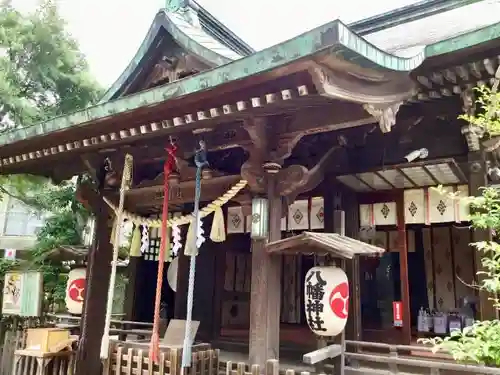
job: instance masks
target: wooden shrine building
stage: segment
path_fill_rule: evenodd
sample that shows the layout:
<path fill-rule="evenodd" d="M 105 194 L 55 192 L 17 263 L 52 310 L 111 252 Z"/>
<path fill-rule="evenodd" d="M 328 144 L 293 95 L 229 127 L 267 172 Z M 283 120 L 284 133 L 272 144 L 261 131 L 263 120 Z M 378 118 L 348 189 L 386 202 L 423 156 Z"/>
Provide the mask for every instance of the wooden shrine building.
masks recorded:
<path fill-rule="evenodd" d="M 263 239 L 250 239 L 252 200 L 265 197 L 269 205 L 269 241 L 275 241 L 303 231 L 335 233 L 334 210 L 344 210 L 346 235 L 366 238 L 388 251 L 380 257 L 357 257 L 347 263 L 352 288 L 347 338 L 409 343 L 416 337 L 419 308 L 450 314 L 460 307 L 463 298 L 477 299 L 477 316 L 486 319 L 496 315 L 486 295 L 477 296 L 460 281 L 472 282 L 480 263 L 467 243 L 488 236 L 467 227 L 467 207 L 448 200 L 428 187 L 440 185 L 464 195 L 478 193 L 478 189 L 488 183 L 488 171 L 479 133 L 457 116 L 473 108 L 472 87 L 492 83 L 499 65 L 500 43 L 499 3 L 493 2 L 435 2 L 421 3 L 348 25 L 336 20 L 270 48 L 255 52 L 192 0 L 170 1 L 157 15 L 141 47 L 124 72 L 98 105 L 33 126 L 18 128 L 0 135 L 0 173 L 8 174 L 28 173 L 50 177 L 56 182 L 84 173 L 92 178 L 82 185 L 79 192 L 96 214 L 96 234 L 89 260 L 79 373 L 97 374 L 111 261 L 110 220 L 114 214 L 102 197 L 118 205 L 118 185 L 101 176 L 122 171 L 125 153 L 134 156 L 133 185 L 126 194 L 125 207 L 128 217 L 157 218 L 161 210 L 165 148 L 172 140 L 178 147 L 176 171 L 169 178 L 171 189 L 169 211 L 176 215 L 192 212 L 195 192 L 193 155 L 200 139 L 207 145 L 209 166 L 202 172 L 201 207 L 216 199 L 242 179 L 246 186 L 223 207 L 227 234 L 226 242 L 205 241 L 198 254 L 193 317 L 200 321 L 199 339 L 212 342 L 213 346 L 249 350 L 252 362 L 259 363 L 292 349 L 303 353 L 317 345 L 314 336 L 308 331 L 303 310 L 303 276 L 319 260 L 313 256 L 270 254 Z M 151 229 L 148 248 L 141 257 L 130 258 L 127 319 L 151 321 L 156 281 L 158 235 Z M 167 284 L 163 291 L 170 317 L 185 318 L 188 259 L 179 251 L 175 293 Z M 211 225 L 209 216 L 203 223 L 207 233 Z"/>

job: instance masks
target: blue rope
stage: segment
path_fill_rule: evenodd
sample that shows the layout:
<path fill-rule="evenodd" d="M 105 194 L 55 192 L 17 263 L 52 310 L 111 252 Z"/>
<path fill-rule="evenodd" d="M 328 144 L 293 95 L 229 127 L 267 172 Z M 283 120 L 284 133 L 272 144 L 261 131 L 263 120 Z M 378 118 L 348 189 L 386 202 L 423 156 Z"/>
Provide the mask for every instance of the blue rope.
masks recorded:
<path fill-rule="evenodd" d="M 192 349 L 191 344 L 192 316 L 194 292 L 196 261 L 196 255 L 192 254 L 190 257 L 190 265 L 188 287 L 187 303 L 186 326 L 183 347 L 182 364 L 182 368 L 191 367 Z M 195 196 L 193 216 L 194 220 L 194 234 L 192 239 L 198 245 L 199 213 L 199 207 L 201 192 L 201 176 L 202 168 L 208 164 L 206 154 L 205 144 L 200 141 L 200 149 L 197 150 L 195 156 L 195 163 L 197 168 L 196 175 Z"/>

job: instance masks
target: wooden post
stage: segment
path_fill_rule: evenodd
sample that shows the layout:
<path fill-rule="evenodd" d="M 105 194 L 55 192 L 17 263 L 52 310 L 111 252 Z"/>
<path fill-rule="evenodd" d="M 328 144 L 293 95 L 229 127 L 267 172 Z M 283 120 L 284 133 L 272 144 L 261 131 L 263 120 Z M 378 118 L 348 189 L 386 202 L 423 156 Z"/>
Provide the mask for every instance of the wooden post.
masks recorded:
<path fill-rule="evenodd" d="M 361 341 L 362 337 L 360 291 L 359 257 L 355 257 L 350 260 L 346 260 L 346 273 L 349 279 L 350 286 L 349 311 L 349 316 L 346 329 L 346 338 L 350 340 Z M 342 208 L 345 213 L 345 231 L 347 236 L 356 239 L 359 237 L 359 207 L 355 191 L 342 191 Z M 357 346 L 354 350 L 358 350 Z"/>
<path fill-rule="evenodd" d="M 100 349 L 104 329 L 105 315 L 106 307 L 112 256 L 112 246 L 110 243 L 111 229 L 108 220 L 108 210 L 106 205 L 99 195 L 91 192 L 92 198 L 87 200 L 95 210 L 96 218 L 96 233 L 94 243 L 90 251 L 88 262 L 84 311 L 81 322 L 81 333 L 76 360 L 75 375 L 93 375 L 101 373 Z"/>
<path fill-rule="evenodd" d="M 266 240 L 252 239 L 252 265 L 251 288 L 250 314 L 249 363 L 260 365 L 263 369 L 267 359 L 279 359 L 280 303 L 281 283 L 281 269 L 280 265 L 281 256 L 277 255 L 270 256 L 265 249 Z M 281 199 L 276 192 L 276 182 L 274 176 L 269 175 L 269 188 L 268 192 L 269 206 L 269 241 L 275 241 L 281 239 Z"/>
<path fill-rule="evenodd" d="M 409 287 L 408 264 L 408 260 L 407 237 L 404 213 L 404 195 L 402 190 L 397 196 L 396 203 L 397 216 L 398 238 L 400 266 L 401 294 L 403 309 L 403 316 L 402 339 L 400 343 L 409 345 L 411 342 L 411 321 L 410 298 Z"/>
<path fill-rule="evenodd" d="M 486 167 L 482 151 L 469 152 L 469 196 L 480 196 L 481 194 L 480 188 L 481 188 L 487 185 Z M 490 320 L 497 319 L 497 310 L 494 305 L 493 301 L 489 300 L 490 294 L 484 291 L 479 291 L 479 304 L 478 319 L 483 320 Z M 492 241 L 492 235 L 490 230 L 472 229 L 472 242 L 488 241 Z M 484 253 L 481 252 L 474 249 L 474 260 L 476 272 L 482 271 L 482 266 L 481 259 Z M 484 276 L 480 274 L 476 276 L 479 284 Z"/>

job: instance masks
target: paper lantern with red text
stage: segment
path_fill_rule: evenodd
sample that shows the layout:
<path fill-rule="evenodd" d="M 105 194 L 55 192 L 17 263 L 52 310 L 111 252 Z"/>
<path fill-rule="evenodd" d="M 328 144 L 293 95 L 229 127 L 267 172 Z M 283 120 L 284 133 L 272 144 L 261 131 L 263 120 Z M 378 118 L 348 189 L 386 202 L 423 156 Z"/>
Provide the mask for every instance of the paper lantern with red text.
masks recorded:
<path fill-rule="evenodd" d="M 70 271 L 68 275 L 67 285 L 66 290 L 66 296 L 65 300 L 67 309 L 69 313 L 74 314 L 82 314 L 83 302 L 85 297 L 86 279 L 86 268 L 77 268 Z"/>
<path fill-rule="evenodd" d="M 305 280 L 305 311 L 306 319 L 311 330 L 316 334 L 322 336 L 335 336 L 341 333 L 344 329 L 348 318 L 349 300 L 349 285 L 347 276 L 343 270 L 339 268 L 331 266 L 324 266 L 322 267 L 313 267 L 307 272 Z"/>

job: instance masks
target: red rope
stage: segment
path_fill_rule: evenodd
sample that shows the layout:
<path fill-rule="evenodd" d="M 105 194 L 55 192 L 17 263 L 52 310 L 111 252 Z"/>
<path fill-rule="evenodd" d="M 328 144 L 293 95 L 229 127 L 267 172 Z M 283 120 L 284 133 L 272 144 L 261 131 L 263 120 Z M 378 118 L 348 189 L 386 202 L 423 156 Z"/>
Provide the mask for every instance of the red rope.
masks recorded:
<path fill-rule="evenodd" d="M 159 351 L 159 333 L 160 313 L 161 295 L 163 280 L 163 276 L 165 257 L 165 248 L 168 242 L 167 222 L 168 220 L 168 204 L 169 190 L 168 177 L 174 168 L 175 162 L 175 155 L 177 148 L 174 144 L 170 147 L 166 148 L 168 155 L 167 159 L 164 164 L 164 195 L 162 212 L 162 216 L 161 239 L 159 252 L 158 269 L 155 303 L 154 313 L 153 332 L 150 345 L 149 358 L 155 362 L 153 363 L 158 363 Z"/>

